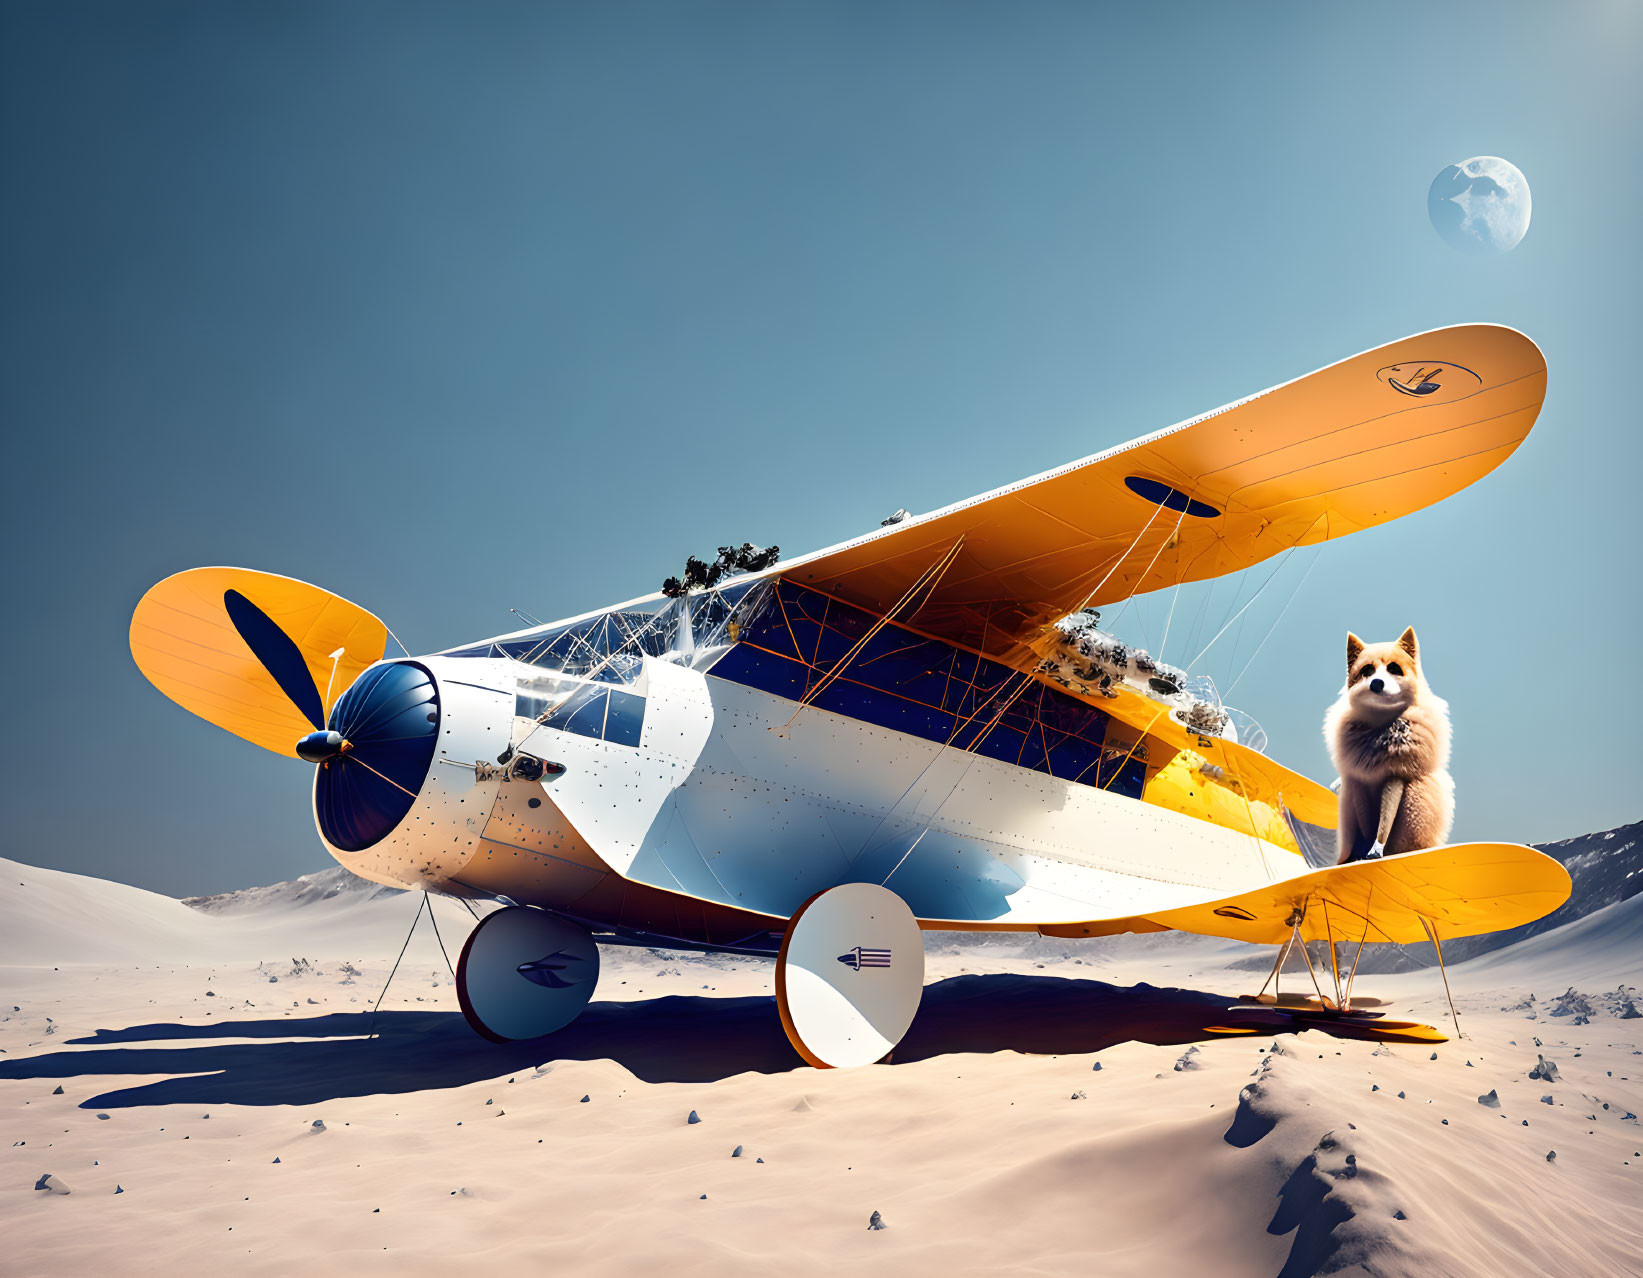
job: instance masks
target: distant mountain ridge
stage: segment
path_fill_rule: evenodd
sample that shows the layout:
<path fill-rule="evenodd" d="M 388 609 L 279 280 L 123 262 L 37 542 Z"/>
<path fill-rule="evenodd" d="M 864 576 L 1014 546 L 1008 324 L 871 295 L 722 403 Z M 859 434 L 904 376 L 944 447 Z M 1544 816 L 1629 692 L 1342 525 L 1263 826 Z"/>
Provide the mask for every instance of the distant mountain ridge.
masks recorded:
<path fill-rule="evenodd" d="M 214 894 L 182 898 L 182 903 L 207 914 L 224 914 L 263 909 L 270 906 L 303 906 L 344 897 L 350 900 L 364 901 L 401 894 L 402 890 L 381 885 L 359 877 L 339 864 L 284 882 Z"/>
<path fill-rule="evenodd" d="M 1563 863 L 1574 881 L 1570 898 L 1562 907 L 1539 920 L 1502 932 L 1455 942 L 1458 947 L 1468 947 L 1462 957 L 1469 957 L 1503 947 L 1553 929 L 1643 892 L 1643 820 L 1613 829 L 1534 846 Z"/>

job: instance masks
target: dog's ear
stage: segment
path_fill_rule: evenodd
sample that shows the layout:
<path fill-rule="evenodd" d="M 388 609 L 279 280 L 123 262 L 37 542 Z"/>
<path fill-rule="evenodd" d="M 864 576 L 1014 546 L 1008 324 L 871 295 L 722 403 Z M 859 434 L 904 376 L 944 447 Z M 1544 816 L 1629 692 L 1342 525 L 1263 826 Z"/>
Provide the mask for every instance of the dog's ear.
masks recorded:
<path fill-rule="evenodd" d="M 1397 645 L 1408 654 L 1411 660 L 1418 664 L 1419 659 L 1418 652 L 1418 642 L 1416 634 L 1412 626 L 1406 629 L 1397 641 Z"/>
<path fill-rule="evenodd" d="M 1364 650 L 1365 643 L 1350 631 L 1347 637 L 1347 665 L 1349 676 L 1353 667 Z"/>

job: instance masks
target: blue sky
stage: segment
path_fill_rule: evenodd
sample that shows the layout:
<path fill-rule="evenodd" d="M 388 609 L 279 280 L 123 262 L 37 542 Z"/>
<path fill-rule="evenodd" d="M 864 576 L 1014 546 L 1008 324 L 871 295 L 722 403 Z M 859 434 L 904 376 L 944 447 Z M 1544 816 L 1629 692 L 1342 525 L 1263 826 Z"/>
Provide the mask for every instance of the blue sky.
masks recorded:
<path fill-rule="evenodd" d="M 1393 6 L 876 3 L 14 3 L 0 9 L 0 351 L 10 727 L 3 744 L 4 855 L 184 894 L 268 882 L 325 864 L 308 806 L 309 771 L 192 719 L 145 683 L 125 648 L 130 608 L 153 580 L 196 564 L 237 563 L 308 579 L 361 602 L 421 651 L 513 628 L 509 606 L 560 617 L 649 591 L 690 552 L 748 539 L 798 553 L 1112 445 L 1410 332 L 1478 319 L 1518 326 L 1546 351 L 1551 385 L 1539 426 L 1504 468 L 1440 507 L 1327 547 L 1232 697 L 1267 726 L 1278 759 L 1328 781 L 1319 723 L 1340 682 L 1345 631 L 1386 639 L 1413 622 L 1456 720 L 1457 837 L 1549 840 L 1638 818 L 1635 756 L 1616 747 L 1639 624 L 1638 402 L 1643 10 L 1634 4 Z M 1448 249 L 1426 221 L 1426 187 L 1442 166 L 1480 153 L 1512 159 L 1533 185 L 1534 223 L 1517 251 L 1481 260 Z M 1245 665 L 1313 553 L 1300 552 L 1249 613 L 1243 635 L 1204 664 L 1225 685 Z M 1157 644 L 1168 595 L 1136 602 L 1122 628 Z M 1193 616 L 1200 597 L 1183 591 L 1174 627 Z"/>

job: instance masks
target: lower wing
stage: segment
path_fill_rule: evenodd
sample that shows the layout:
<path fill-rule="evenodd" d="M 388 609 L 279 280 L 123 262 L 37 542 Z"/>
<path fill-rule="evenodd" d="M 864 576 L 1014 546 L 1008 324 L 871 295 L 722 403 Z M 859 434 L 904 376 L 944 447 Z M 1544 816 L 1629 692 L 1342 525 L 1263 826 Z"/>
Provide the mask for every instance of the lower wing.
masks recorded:
<path fill-rule="evenodd" d="M 1134 931 L 1178 930 L 1261 944 L 1282 944 L 1297 925 L 1303 940 L 1367 941 L 1403 943 L 1426 941 L 1428 926 L 1442 939 L 1508 929 L 1543 917 L 1568 900 L 1572 884 L 1567 870 L 1555 859 L 1524 845 L 1470 842 L 1325 868 L 1229 897 L 1131 918 L 1045 926 L 1040 930 L 1047 935 L 1078 937 Z"/>

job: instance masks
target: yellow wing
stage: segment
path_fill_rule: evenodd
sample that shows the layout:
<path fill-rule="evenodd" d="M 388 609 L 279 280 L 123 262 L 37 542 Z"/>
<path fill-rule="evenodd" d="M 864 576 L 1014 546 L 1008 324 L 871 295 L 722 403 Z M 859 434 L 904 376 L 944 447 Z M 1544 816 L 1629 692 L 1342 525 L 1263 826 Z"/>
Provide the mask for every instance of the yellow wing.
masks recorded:
<path fill-rule="evenodd" d="M 1022 645 L 1044 624 L 1077 608 L 1244 569 L 1291 547 L 1334 538 L 1413 512 L 1451 495 L 1494 469 L 1521 443 L 1537 417 L 1545 391 L 1545 360 L 1533 341 L 1509 327 L 1469 324 L 1420 334 L 1371 351 L 1142 439 L 785 564 L 778 571 L 883 615 L 962 537 L 957 557 L 913 616 L 898 618 L 922 631 L 1022 664 L 1030 658 Z"/>
<path fill-rule="evenodd" d="M 1061 936 L 1106 935 L 1129 931 L 1178 930 L 1261 944 L 1280 944 L 1289 937 L 1294 910 L 1304 908 L 1300 929 L 1303 940 L 1367 941 L 1409 943 L 1426 940 L 1425 919 L 1443 940 L 1507 929 L 1538 919 L 1560 907 L 1570 897 L 1571 877 L 1558 861 L 1532 848 L 1514 844 L 1472 843 L 1452 845 L 1313 871 L 1231 897 L 1133 918 L 1104 920 L 1042 928 L 1043 933 Z"/>

